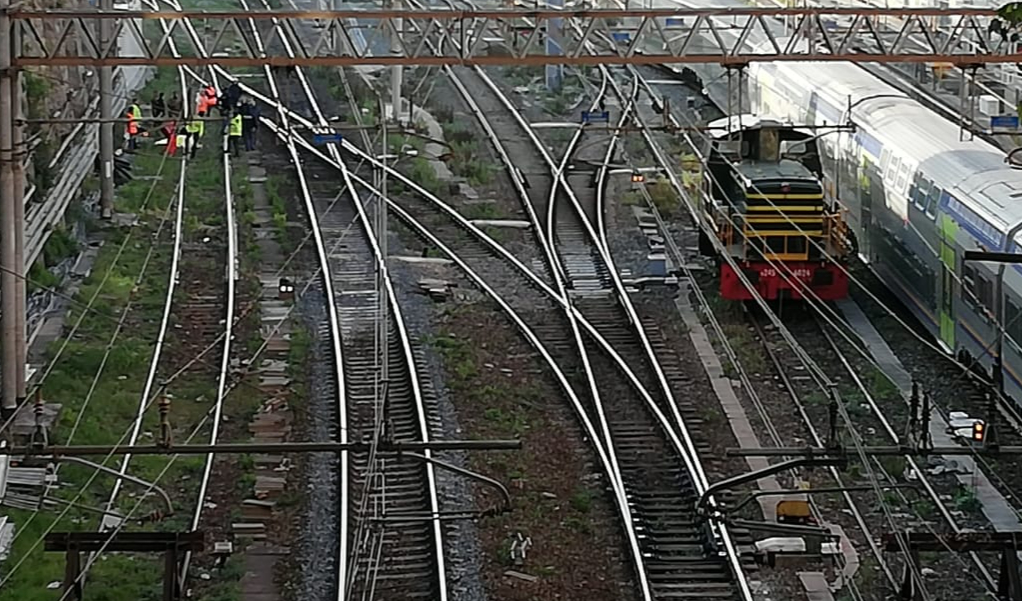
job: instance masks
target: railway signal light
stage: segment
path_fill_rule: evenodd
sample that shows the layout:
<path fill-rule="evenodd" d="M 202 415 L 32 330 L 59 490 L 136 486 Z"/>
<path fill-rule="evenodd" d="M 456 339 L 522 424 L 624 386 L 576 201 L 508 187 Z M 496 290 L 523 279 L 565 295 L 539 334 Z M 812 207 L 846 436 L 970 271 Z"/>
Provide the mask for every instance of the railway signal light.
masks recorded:
<path fill-rule="evenodd" d="M 984 422 L 977 421 L 973 424 L 972 431 L 972 441 L 978 443 L 983 443 L 985 438 L 986 431 Z"/>
<path fill-rule="evenodd" d="M 280 278 L 278 288 L 278 297 L 282 300 L 293 298 L 295 290 L 294 284 L 287 278 Z"/>

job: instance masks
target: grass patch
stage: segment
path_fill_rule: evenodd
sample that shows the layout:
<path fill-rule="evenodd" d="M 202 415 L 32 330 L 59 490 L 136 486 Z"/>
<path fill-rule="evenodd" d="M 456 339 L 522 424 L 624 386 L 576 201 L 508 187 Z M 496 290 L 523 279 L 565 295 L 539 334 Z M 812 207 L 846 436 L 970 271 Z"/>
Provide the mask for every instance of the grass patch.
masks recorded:
<path fill-rule="evenodd" d="M 433 167 L 427 159 L 421 157 L 417 157 L 412 160 L 411 166 L 408 171 L 408 177 L 417 183 L 431 193 L 435 195 L 439 193 L 441 185 L 439 180 Z"/>
<path fill-rule="evenodd" d="M 473 203 L 464 207 L 461 212 L 463 217 L 470 220 L 483 219 L 501 219 L 506 216 L 501 212 L 495 203 Z"/>
<path fill-rule="evenodd" d="M 443 127 L 445 138 L 450 148 L 450 168 L 455 175 L 465 178 L 469 185 L 476 187 L 484 186 L 492 182 L 496 171 L 489 157 L 481 156 L 476 133 L 467 126 L 460 123 L 444 123 Z"/>
<path fill-rule="evenodd" d="M 133 156 L 134 180 L 118 188 L 114 199 L 117 212 L 137 214 L 139 223 L 130 227 L 106 226 L 105 244 L 100 250 L 90 276 L 84 282 L 66 323 L 73 324 L 81 317 L 83 323 L 42 385 L 43 398 L 64 404 L 62 418 L 50 439 L 58 444 L 70 441 L 70 425 L 81 419 L 72 441 L 76 444 L 112 444 L 118 442 L 135 417 L 144 386 L 164 304 L 172 255 L 171 227 L 165 227 L 159 241 L 154 235 L 174 196 L 182 161 L 165 157 L 161 148 L 144 145 Z M 51 601 L 60 595 L 45 586 L 62 578 L 64 555 L 42 552 L 40 547 L 30 549 L 50 526 L 56 531 L 95 530 L 98 524 L 94 513 L 72 510 L 57 524 L 57 514 L 41 513 L 30 521 L 27 512 L 9 511 L 19 533 L 7 565 L 13 565 L 24 558 L 26 566 L 13 574 L 0 593 L 0 600 Z M 89 598 L 104 601 L 129 601 L 158 598 L 162 565 L 158 559 L 140 555 L 111 555 L 102 557 L 89 573 Z M 223 221 L 222 165 L 215 157 L 217 151 L 206 148 L 203 157 L 189 165 L 186 207 L 189 227 L 185 237 L 194 237 Z M 171 417 L 178 443 L 183 440 L 213 400 L 215 382 L 203 374 L 174 381 Z M 194 493 L 187 488 L 198 483 L 203 457 L 180 457 L 167 470 L 160 483 L 175 499 L 177 515 L 149 527 L 164 530 L 187 530 Z M 56 230 L 44 250 L 44 263 L 33 267 L 30 275 L 41 283 L 47 283 L 45 264 L 62 260 L 77 251 L 77 244 L 66 230 Z M 140 496 L 141 488 L 128 483 L 118 499 L 118 508 L 125 513 L 143 499 L 134 517 L 141 517 L 161 507 L 154 498 Z M 70 499 L 93 470 L 68 464 L 60 470 L 61 487 L 53 494 Z M 167 457 L 135 457 L 131 465 L 131 474 L 152 481 L 168 466 Z M 94 507 L 105 504 L 113 480 L 101 475 L 77 502 Z M 112 347 L 88 408 L 82 407 L 113 333 L 130 302 L 132 308 L 116 343 Z M 173 92 L 178 86 L 175 70 L 162 67 L 140 98 L 158 91 Z M 151 442 L 158 431 L 156 410 L 150 410 L 143 421 L 141 443 Z M 83 315 L 81 307 L 95 294 L 93 309 Z M 155 244 L 144 275 L 139 276 L 151 245 Z M 54 356 L 61 344 L 61 340 L 49 347 L 47 360 Z M 120 459 L 106 462 L 115 467 Z"/>
<path fill-rule="evenodd" d="M 55 265 L 66 259 L 76 255 L 79 247 L 78 242 L 71 234 L 65 226 L 58 225 L 52 231 L 43 249 L 43 260 L 46 265 Z"/>
<path fill-rule="evenodd" d="M 37 260 L 31 267 L 28 274 L 27 291 L 30 294 L 41 289 L 56 288 L 61 284 L 59 278 L 45 267 L 44 263 Z"/>
<path fill-rule="evenodd" d="M 666 178 L 659 178 L 658 180 L 648 185 L 647 189 L 654 205 L 665 219 L 673 216 L 680 206 L 680 198 L 673 186 Z"/>

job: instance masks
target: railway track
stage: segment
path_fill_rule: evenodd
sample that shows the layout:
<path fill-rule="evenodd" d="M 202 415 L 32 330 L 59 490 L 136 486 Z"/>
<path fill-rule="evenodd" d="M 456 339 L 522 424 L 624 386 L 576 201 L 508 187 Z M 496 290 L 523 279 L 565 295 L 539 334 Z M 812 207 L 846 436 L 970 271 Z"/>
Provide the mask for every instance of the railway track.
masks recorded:
<path fill-rule="evenodd" d="M 646 499 L 662 498 L 680 482 L 697 480 L 687 497 L 674 499 L 675 506 L 665 511 L 663 502 L 648 504 L 643 515 L 632 515 L 632 509 L 621 505 L 644 598 L 659 598 L 672 589 L 722 587 L 739 594 L 746 588 L 741 566 L 733 573 L 727 573 L 739 561 L 734 553 L 732 566 L 720 561 L 718 575 L 687 580 L 679 573 L 693 557 L 684 553 L 701 549 L 694 555 L 701 561 L 707 558 L 700 545 L 709 543 L 692 511 L 699 484 L 706 485 L 697 456 L 680 416 L 666 399 L 652 399 L 650 392 L 672 396 L 644 330 L 630 330 L 622 318 L 635 317 L 629 302 L 623 299 L 624 310 L 613 300 L 611 281 L 623 292 L 619 278 L 611 272 L 611 261 L 594 262 L 592 254 L 605 254 L 595 242 L 587 249 L 582 232 L 587 217 L 579 214 L 582 224 L 571 218 L 572 210 L 579 211 L 577 199 L 572 199 L 572 209 L 567 211 L 555 202 L 562 189 L 571 197 L 571 186 L 563 183 L 563 163 L 558 170 L 544 149 L 506 98 L 500 98 L 500 103 L 524 129 L 536 146 L 530 154 L 543 155 L 552 186 L 540 189 L 551 200 L 534 207 L 532 199 L 543 194 L 521 194 L 535 231 L 547 230 L 547 237 L 539 235 L 540 245 L 548 257 L 556 253 L 560 259 L 548 261 L 556 284 L 560 287 L 568 321 L 575 334 L 578 354 L 587 374 L 586 390 L 590 391 L 586 424 L 600 423 L 605 463 L 618 496 L 650 494 Z M 615 369 L 593 370 L 594 350 L 578 339 L 577 319 L 591 314 L 593 338 L 602 342 L 611 364 L 628 365 L 629 354 L 647 361 L 638 364 L 652 372 L 645 383 L 630 367 L 626 376 Z M 663 479 L 656 486 L 638 476 L 649 457 L 643 450 L 651 445 L 650 429 L 664 429 L 656 438 L 665 448 L 674 444 L 677 464 L 689 466 L 686 474 L 672 467 L 658 476 Z M 495 136 L 488 117 L 495 113 L 479 109 L 479 93 L 463 95 L 490 133 L 499 155 L 509 156 L 501 141 L 519 136 Z M 694 526 L 693 531 L 665 529 L 639 541 L 635 529 L 652 528 L 670 519 Z M 521 169 L 506 159 L 508 170 L 519 191 L 538 188 L 532 180 L 525 187 Z M 616 416 L 605 409 L 600 393 L 614 389 Z M 501 93 L 478 68 L 474 72 L 497 97 Z M 694 545 L 674 555 L 666 549 L 683 540 Z M 647 564 L 641 549 L 646 544 L 654 559 Z M 636 408 L 646 406 L 645 422 L 636 418 Z M 573 293 L 567 293 L 561 274 L 568 274 Z M 679 427 L 689 448 L 684 448 L 674 427 Z M 617 450 L 624 452 L 627 466 L 620 466 Z M 631 396 L 633 404 L 622 404 L 619 395 Z M 673 411 L 677 422 L 673 425 L 665 415 Z M 629 343 L 634 345 L 621 353 L 619 347 Z M 537 215 L 547 213 L 545 226 Z M 593 300 L 592 296 L 605 296 L 604 300 Z M 585 301 L 579 300 L 585 287 Z M 726 539 L 725 548 L 734 543 Z M 596 211 L 596 202 L 588 203 Z M 606 273 L 600 278 L 600 266 Z M 737 590 L 730 588 L 737 582 Z M 450 69 L 448 74 L 457 79 Z"/>
<path fill-rule="evenodd" d="M 857 396 L 861 396 L 862 404 L 854 404 L 853 409 L 857 415 L 870 423 L 862 423 L 846 413 L 844 417 L 849 424 L 855 423 L 851 435 L 859 445 L 865 432 L 867 437 L 882 437 L 890 441 L 898 441 L 898 436 L 891 426 L 891 421 L 884 413 L 880 405 L 872 399 L 873 392 L 862 374 L 856 372 L 856 360 L 850 360 L 840 348 L 836 340 L 826 335 L 817 326 L 812 333 L 803 333 L 800 339 L 826 339 L 834 358 L 834 364 L 840 368 L 833 376 L 851 382 Z M 919 476 L 925 495 L 935 507 L 939 517 L 931 526 L 925 519 L 920 524 L 930 529 L 960 531 L 956 519 L 949 510 L 932 484 L 928 482 L 924 471 L 910 460 L 907 466 Z M 964 566 L 986 589 L 994 585 L 990 573 L 978 556 L 971 555 L 971 565 L 962 564 L 955 556 L 938 559 L 937 569 L 942 569 L 945 574 L 950 566 L 952 573 L 960 573 Z M 801 377 L 794 381 L 784 374 L 784 388 L 798 409 L 802 420 L 810 435 L 818 444 L 823 442 L 816 431 L 810 414 L 814 412 L 811 407 L 807 412 L 806 405 L 799 398 L 800 383 L 805 383 L 807 378 Z M 844 493 L 846 503 L 863 533 L 863 537 L 881 564 L 885 565 L 864 517 L 852 495 Z M 881 481 L 873 491 L 878 496 L 882 486 L 896 483 L 901 474 L 887 474 L 881 464 L 867 465 L 863 466 L 869 474 L 876 474 Z M 647 141 L 661 165 L 671 178 L 676 189 L 684 196 L 684 191 L 677 179 L 646 131 Z M 779 328 L 767 333 L 760 333 L 763 339 L 771 338 L 775 341 L 769 346 L 773 347 L 783 344 L 777 340 Z M 660 102 L 650 85 L 645 84 L 646 91 L 655 102 Z M 784 371 L 783 362 L 777 358 L 774 363 L 779 371 Z M 859 503 L 870 500 L 871 494 L 859 495 Z M 786 335 L 783 345 L 789 349 L 793 341 Z M 897 586 L 892 573 L 888 570 L 887 575 L 893 586 Z M 807 366 L 797 366 L 798 372 L 805 375 Z M 841 482 L 840 476 L 831 469 L 834 480 Z M 886 515 L 880 517 L 888 521 L 892 520 L 889 509 Z M 907 503 L 901 492 L 897 491 L 901 501 Z M 690 140 L 690 147 L 698 149 L 697 145 Z M 769 352 L 778 355 L 771 347 Z M 819 356 L 814 352 L 814 358 Z M 803 394 L 809 393 L 803 389 Z M 921 576 L 916 578 L 921 582 Z M 786 353 L 789 358 L 793 355 Z"/>
<path fill-rule="evenodd" d="M 336 318 L 344 362 L 342 406 L 338 409 L 342 439 L 378 441 L 429 441 L 437 424 L 433 420 L 435 399 L 421 387 L 415 357 L 369 215 L 343 164 L 339 181 L 336 172 L 321 165 L 303 165 L 291 140 L 289 144 L 310 216 L 321 215 L 315 225 L 321 245 L 326 246 L 324 271 L 331 280 L 329 302 Z M 384 454 L 373 449 L 368 452 L 345 454 L 342 458 L 341 532 L 337 595 L 339 599 L 408 596 L 446 601 L 447 596 L 442 535 L 434 469 L 429 451 L 420 456 Z M 328 126 L 310 82 L 301 69 L 294 70 L 302 92 L 302 104 L 313 113 L 318 126 Z M 293 53 L 289 34 L 273 22 L 278 29 L 276 40 L 289 53 Z M 338 160 L 338 150 L 331 144 L 327 151 Z M 275 102 L 281 98 L 271 83 Z"/>
<path fill-rule="evenodd" d="M 501 263 L 509 264 L 521 274 L 526 275 L 533 286 L 541 288 L 545 294 L 547 303 L 552 302 L 556 303 L 564 309 L 570 309 L 570 314 L 578 318 L 582 317 L 577 307 L 572 307 L 565 302 L 566 295 L 553 291 L 532 269 L 514 259 L 499 245 L 462 219 L 454 212 L 436 212 L 438 199 L 432 198 L 420 204 L 403 199 L 395 207 L 395 213 L 408 224 L 418 223 L 410 211 L 414 211 L 434 219 L 440 216 L 445 216 L 453 221 L 444 228 L 435 223 L 420 224 L 416 231 L 423 237 L 439 247 L 469 273 L 477 275 L 485 269 L 488 273 L 498 268 Z M 595 441 L 602 438 L 596 434 L 596 429 L 590 416 L 594 413 L 595 402 L 574 393 L 575 387 L 564 377 L 562 367 L 581 360 L 580 354 L 571 350 L 570 338 L 566 341 L 563 326 L 545 324 L 535 327 L 524 323 L 515 309 L 508 303 L 519 303 L 523 314 L 531 314 L 540 304 L 533 299 L 524 300 L 528 295 L 523 292 L 525 288 L 514 286 L 514 290 L 502 294 L 478 279 L 477 283 L 489 291 L 492 297 L 515 319 L 527 337 L 541 352 L 555 370 L 563 386 L 573 401 L 584 425 Z M 580 323 L 594 340 L 608 350 L 607 354 L 611 361 L 626 373 L 626 378 L 633 391 L 641 391 L 648 397 L 640 380 L 594 325 L 588 324 L 583 318 Z M 714 586 L 712 577 L 701 582 L 682 582 L 676 571 L 677 565 L 666 562 L 662 564 L 651 564 L 656 573 L 655 580 L 664 575 L 664 590 L 682 590 L 687 585 L 706 588 Z M 686 544 L 678 541 L 685 540 L 685 533 L 681 532 L 671 540 L 677 545 L 691 544 L 686 549 L 690 551 L 700 544 L 690 540 Z M 612 472 L 612 479 L 619 492 L 615 495 L 621 502 L 623 490 L 616 472 Z M 354 146 L 344 145 L 346 150 L 372 162 L 371 158 L 359 152 Z M 610 464 L 606 455 L 606 448 L 601 443 L 597 450 L 606 466 Z M 414 189 L 426 192 L 396 173 L 391 174 Z M 340 163 L 322 153 L 317 153 L 325 160 L 334 164 L 335 168 L 340 168 Z M 634 535 L 635 530 L 634 523 L 629 519 L 626 529 Z M 584 390 L 594 387 L 595 383 L 591 379 L 580 388 Z M 637 445 L 644 446 L 649 442 L 637 436 Z M 666 418 L 661 411 L 659 416 L 660 422 L 668 423 Z M 721 565 L 715 558 L 703 563 L 716 563 L 719 570 Z M 447 237 L 452 243 L 447 245 L 439 236 Z M 483 268 L 475 269 L 469 263 L 486 266 Z M 635 480 L 633 485 L 642 487 L 643 484 Z M 705 551 L 700 551 L 701 558 L 706 559 Z M 495 254 L 503 258 L 494 261 Z M 468 246 L 475 246 L 475 250 L 468 250 Z M 512 173 L 522 175 L 516 170 L 512 169 Z M 656 498 L 657 494 L 651 494 L 650 499 Z M 568 349 L 567 356 L 563 356 L 565 349 Z M 495 282 L 505 278 L 494 278 Z M 522 182 L 518 178 L 519 189 Z M 553 354 L 546 349 L 554 349 Z M 480 253 L 479 245 L 484 247 Z M 646 403 L 653 403 L 650 398 Z M 651 519 L 654 514 L 647 514 Z M 675 438 L 674 445 L 679 444 Z M 553 277 L 549 273 L 546 278 Z"/>
<path fill-rule="evenodd" d="M 741 578 L 735 578 L 734 569 L 718 557 L 708 557 L 705 549 L 716 547 L 716 541 L 707 538 L 706 524 L 690 511 L 700 496 L 690 462 L 699 462 L 698 455 L 709 450 L 705 445 L 689 445 L 695 456 L 690 460 L 680 454 L 663 430 L 657 435 L 650 434 L 663 427 L 663 416 L 633 410 L 642 403 L 635 399 L 631 408 L 619 402 L 611 403 L 610 418 L 614 444 L 620 447 L 621 467 L 630 496 L 641 498 L 634 518 L 647 534 L 649 545 L 643 549 L 654 598 L 670 598 L 676 591 L 686 590 L 716 597 L 737 597 L 741 592 Z M 574 171 L 566 177 L 568 198 L 575 211 L 575 223 L 566 222 L 568 233 L 582 232 L 572 237 L 572 246 L 587 245 L 602 271 L 608 275 L 605 289 L 613 294 L 576 294 L 575 303 L 614 345 L 615 351 L 628 358 L 631 365 L 644 366 L 642 384 L 663 415 L 673 415 L 681 428 L 697 424 L 693 400 L 684 393 L 691 383 L 685 369 L 675 363 L 668 377 L 660 363 L 664 357 L 677 357 L 661 344 L 654 347 L 643 323 L 627 299 L 630 294 L 621 281 L 610 256 L 603 219 L 607 173 L 620 135 L 616 132 L 610 135 L 596 134 L 596 138 L 606 138 L 603 155 L 590 158 L 601 150 L 599 142 L 580 145 L 581 139 L 570 147 L 565 159 L 579 149 L 586 149 L 586 153 L 574 153 L 578 162 L 596 162 L 600 165 L 593 177 Z M 615 89 L 623 108 L 618 126 L 624 126 L 630 118 L 639 85 L 629 94 L 622 94 L 606 69 L 600 69 L 607 83 Z M 613 382 L 600 382 L 600 391 L 612 390 Z M 651 471 L 647 467 L 653 456 L 656 468 Z M 628 390 L 622 390 L 613 396 L 622 399 Z M 582 128 L 582 139 L 593 136 Z M 607 374 L 609 370 L 599 369 L 596 373 Z M 751 569 L 746 563 L 738 570 Z M 654 455 L 647 455 L 649 449 L 655 449 Z"/>
<path fill-rule="evenodd" d="M 156 399 L 156 386 L 169 326 L 173 313 L 176 287 L 178 283 L 183 241 L 183 220 L 186 198 L 186 183 L 187 161 L 184 161 L 179 171 L 175 202 L 177 206 L 174 224 L 174 246 L 163 310 L 155 345 L 150 360 L 148 373 L 140 396 L 136 415 L 124 444 L 133 445 L 137 443 L 148 410 Z M 119 478 L 115 482 L 107 501 L 106 508 L 109 513 L 105 514 L 99 526 L 100 532 L 121 527 L 122 521 L 116 516 L 117 500 L 124 481 Z M 128 454 L 121 459 L 118 472 L 122 477 L 128 472 L 132 456 Z M 179 69 L 178 76 L 182 92 L 186 91 L 186 86 L 184 72 Z"/>
<path fill-rule="evenodd" d="M 237 282 L 239 278 L 238 229 L 236 218 L 234 192 L 232 188 L 232 161 L 228 151 L 226 132 L 223 132 L 216 147 L 222 163 L 226 239 L 221 246 L 212 248 L 206 243 L 193 244 L 193 251 L 186 260 L 194 266 L 192 273 L 207 275 L 208 265 L 224 264 L 222 295 L 211 295 L 205 290 L 209 279 L 198 278 L 190 283 L 187 300 L 182 309 L 189 338 L 190 356 L 202 356 L 212 347 L 220 343 L 219 367 L 216 371 L 217 384 L 215 400 L 206 417 L 210 444 L 216 444 L 219 440 L 223 423 L 224 407 L 228 394 L 233 387 L 231 370 L 232 346 L 237 318 Z M 190 530 L 197 530 L 202 522 L 216 455 L 209 452 L 203 459 L 203 466 L 194 508 L 191 513 Z M 187 103 L 189 98 L 185 68 L 179 68 L 181 83 L 181 98 Z M 188 577 L 192 554 L 187 553 L 181 569 L 180 580 L 183 586 Z M 215 73 L 210 71 L 210 83 L 220 91 L 220 85 Z M 168 24 L 160 19 L 160 25 L 166 35 L 170 30 Z M 196 37 L 199 49 L 203 47 L 201 40 Z M 177 52 L 170 39 L 172 52 Z"/>

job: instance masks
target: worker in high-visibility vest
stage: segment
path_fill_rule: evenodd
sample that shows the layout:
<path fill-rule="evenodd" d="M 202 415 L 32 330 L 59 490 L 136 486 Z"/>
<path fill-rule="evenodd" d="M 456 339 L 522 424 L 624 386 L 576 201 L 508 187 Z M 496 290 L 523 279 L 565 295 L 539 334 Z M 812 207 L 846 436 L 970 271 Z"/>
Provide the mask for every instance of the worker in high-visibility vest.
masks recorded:
<path fill-rule="evenodd" d="M 239 145 L 243 132 L 243 118 L 241 112 L 236 111 L 229 124 L 228 140 L 229 148 L 235 157 L 240 156 L 240 149 Z"/>
<path fill-rule="evenodd" d="M 198 148 L 199 140 L 204 135 L 204 123 L 201 119 L 206 116 L 204 112 L 199 112 L 196 118 L 189 121 L 185 128 L 188 138 L 188 145 L 190 149 L 190 157 L 194 160 Z"/>
<path fill-rule="evenodd" d="M 208 115 L 212 114 L 211 108 L 218 106 L 218 99 L 216 89 L 211 85 L 205 88 L 204 94 L 206 99 L 207 109 L 206 111 Z M 220 107 L 221 113 L 224 107 Z"/>
<path fill-rule="evenodd" d="M 206 113 L 208 115 L 212 115 L 212 110 L 217 104 L 217 97 L 215 89 L 211 86 L 209 86 L 199 91 L 196 97 L 196 114 L 200 112 Z"/>
<path fill-rule="evenodd" d="M 127 120 L 127 124 L 125 130 L 125 136 L 128 149 L 134 151 L 137 147 L 137 137 L 139 133 L 139 121 L 141 117 L 141 112 L 137 105 L 133 103 L 128 108 L 125 114 Z"/>

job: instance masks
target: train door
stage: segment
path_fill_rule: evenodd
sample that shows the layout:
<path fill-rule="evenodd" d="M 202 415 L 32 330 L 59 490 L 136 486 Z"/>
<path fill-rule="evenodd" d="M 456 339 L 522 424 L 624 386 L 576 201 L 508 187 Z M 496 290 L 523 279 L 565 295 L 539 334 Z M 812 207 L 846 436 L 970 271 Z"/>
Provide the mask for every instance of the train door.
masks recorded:
<path fill-rule="evenodd" d="M 870 263 L 873 259 L 871 252 L 871 233 L 873 222 L 873 211 L 872 194 L 873 178 L 871 161 L 863 155 L 859 174 L 858 197 L 860 208 L 860 221 L 861 235 L 857 241 L 860 256 Z"/>
<path fill-rule="evenodd" d="M 955 285 L 954 271 L 956 263 L 956 257 L 953 238 L 949 239 L 945 237 L 941 241 L 941 295 L 939 317 L 940 338 L 949 352 L 955 352 L 955 330 L 956 322 L 954 309 Z"/>

